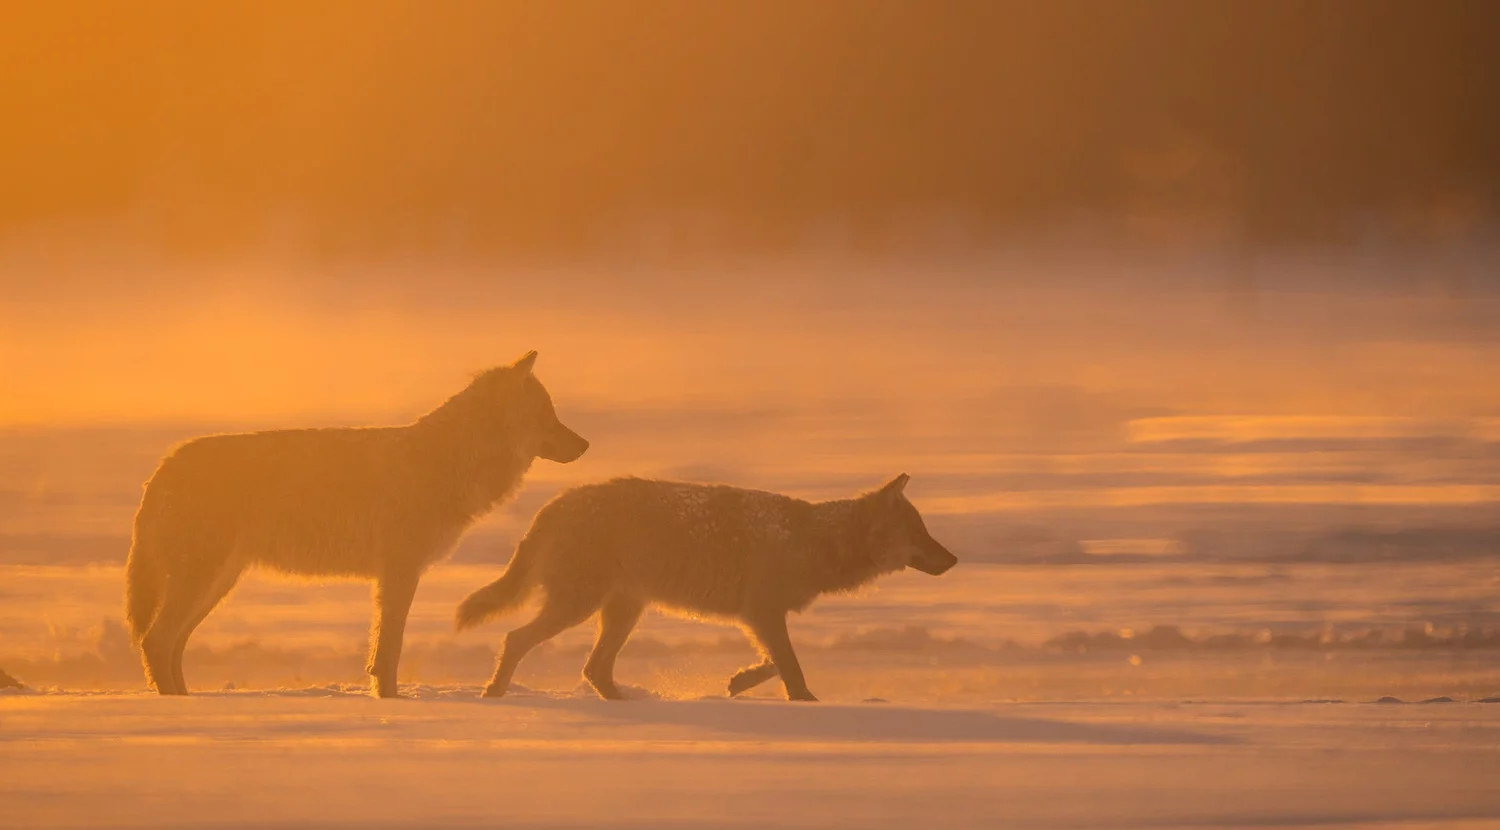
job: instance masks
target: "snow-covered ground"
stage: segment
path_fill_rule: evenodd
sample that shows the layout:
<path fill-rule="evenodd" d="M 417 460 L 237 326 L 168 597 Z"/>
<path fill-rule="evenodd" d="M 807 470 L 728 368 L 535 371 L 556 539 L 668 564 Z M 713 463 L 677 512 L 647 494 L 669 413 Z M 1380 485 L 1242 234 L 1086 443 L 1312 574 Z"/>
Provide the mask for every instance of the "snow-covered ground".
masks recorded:
<path fill-rule="evenodd" d="M 402 668 L 412 700 L 370 700 L 362 686 L 370 587 L 359 583 L 310 584 L 252 574 L 194 637 L 185 667 L 194 697 L 164 700 L 144 693 L 140 664 L 118 620 L 122 574 L 117 566 L 0 566 L 0 665 L 37 691 L 0 692 L 0 827 L 520 827 L 565 828 L 839 827 L 882 828 L 1500 827 L 1500 703 L 1482 703 L 1500 694 L 1500 568 L 1488 561 L 1380 565 L 1151 563 L 1045 566 L 964 565 L 948 577 L 896 574 L 858 595 L 828 597 L 791 621 L 794 640 L 820 704 L 789 704 L 774 681 L 740 701 L 721 698 L 727 677 L 756 658 L 737 630 L 651 614 L 620 658 L 619 678 L 660 695 L 610 704 L 576 689 L 594 626 L 583 625 L 529 656 L 517 678 L 526 689 L 500 702 L 477 699 L 500 639 L 525 613 L 459 636 L 451 632 L 451 610 L 466 593 L 494 577 L 500 566 L 452 563 L 430 572 L 414 606 Z M 1374 704 L 1388 694 L 1409 703 Z"/>
<path fill-rule="evenodd" d="M 1095 702 L 916 707 L 875 701 L 841 704 L 719 699 L 602 701 L 580 694 L 519 691 L 503 701 L 480 701 L 473 687 L 409 687 L 412 699 L 379 701 L 347 689 L 328 687 L 276 692 L 214 692 L 186 699 L 162 699 L 143 694 L 23 693 L 0 696 L 0 823 L 7 827 L 346 827 L 488 826 L 566 828 L 827 827 L 893 828 L 1032 827 L 1297 827 L 1472 828 L 1500 826 L 1500 703 L 1394 704 Z"/>

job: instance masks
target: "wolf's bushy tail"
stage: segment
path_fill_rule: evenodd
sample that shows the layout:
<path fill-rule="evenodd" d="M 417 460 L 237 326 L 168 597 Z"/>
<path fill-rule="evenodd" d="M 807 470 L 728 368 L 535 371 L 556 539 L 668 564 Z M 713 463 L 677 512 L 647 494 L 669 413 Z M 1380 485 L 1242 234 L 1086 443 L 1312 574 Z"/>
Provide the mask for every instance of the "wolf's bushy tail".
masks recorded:
<path fill-rule="evenodd" d="M 500 578 L 474 592 L 462 601 L 456 612 L 455 627 L 460 631 L 473 627 L 520 606 L 526 599 L 534 585 L 530 577 L 533 563 L 532 549 L 535 544 L 524 538 L 517 548 L 507 569 Z"/>
<path fill-rule="evenodd" d="M 158 557 L 153 556 L 138 543 L 133 545 L 126 564 L 126 615 L 133 642 L 140 643 L 154 618 L 162 596 L 165 580 L 165 575 Z"/>
<path fill-rule="evenodd" d="M 158 526 L 162 511 L 162 496 L 148 484 L 139 510 L 135 518 L 131 548 L 126 562 L 125 614 L 133 641 L 139 645 L 150 626 L 162 601 L 167 579 L 167 565 L 157 539 L 162 529 Z"/>

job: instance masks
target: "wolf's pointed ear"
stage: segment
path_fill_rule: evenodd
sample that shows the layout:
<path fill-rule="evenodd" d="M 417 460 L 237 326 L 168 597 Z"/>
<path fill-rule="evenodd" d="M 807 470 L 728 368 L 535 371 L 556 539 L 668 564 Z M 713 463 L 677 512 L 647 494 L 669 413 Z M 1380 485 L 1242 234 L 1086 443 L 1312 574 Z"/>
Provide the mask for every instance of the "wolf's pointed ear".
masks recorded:
<path fill-rule="evenodd" d="M 533 350 L 527 353 L 513 364 L 512 368 L 520 372 L 527 373 L 531 372 L 537 356 L 537 351 Z"/>
<path fill-rule="evenodd" d="M 909 475 L 903 473 L 882 487 L 878 494 L 880 498 L 888 503 L 893 503 L 900 498 L 909 479 Z"/>

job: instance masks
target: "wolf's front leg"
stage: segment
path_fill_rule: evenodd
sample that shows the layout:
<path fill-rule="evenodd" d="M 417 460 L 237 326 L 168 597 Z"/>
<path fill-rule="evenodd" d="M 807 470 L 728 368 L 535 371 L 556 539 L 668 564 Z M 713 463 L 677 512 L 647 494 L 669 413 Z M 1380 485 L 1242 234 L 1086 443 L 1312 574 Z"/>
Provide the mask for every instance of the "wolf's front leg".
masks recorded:
<path fill-rule="evenodd" d="M 777 676 L 778 671 L 774 662 L 768 658 L 756 665 L 742 669 L 731 678 L 728 685 L 729 696 L 736 696 Z"/>
<path fill-rule="evenodd" d="M 784 614 L 748 621 L 752 632 L 781 676 L 789 700 L 800 701 L 815 701 L 816 699 L 807 688 L 803 674 L 789 638 Z"/>
<path fill-rule="evenodd" d="M 601 609 L 598 639 L 584 669 L 584 677 L 603 699 L 618 700 L 624 698 L 614 680 L 614 667 L 617 656 L 643 612 L 646 603 L 632 597 L 618 597 L 606 603 Z"/>
<path fill-rule="evenodd" d="M 397 673 L 404 635 L 404 629 L 418 581 L 418 574 L 386 574 L 379 579 L 375 588 L 374 616 L 371 633 L 371 647 L 367 671 L 372 677 L 372 688 L 375 695 L 381 698 L 398 696 Z"/>

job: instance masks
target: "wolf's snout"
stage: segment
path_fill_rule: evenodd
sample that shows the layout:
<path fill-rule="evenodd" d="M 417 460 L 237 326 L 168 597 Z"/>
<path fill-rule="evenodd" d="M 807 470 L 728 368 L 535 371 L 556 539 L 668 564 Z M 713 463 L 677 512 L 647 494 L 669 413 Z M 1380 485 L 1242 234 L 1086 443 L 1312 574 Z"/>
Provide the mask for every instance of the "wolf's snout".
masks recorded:
<path fill-rule="evenodd" d="M 943 574 L 958 563 L 957 557 L 935 541 L 932 541 L 922 547 L 920 555 L 915 557 L 909 562 L 909 566 L 922 572 L 936 576 Z"/>
<path fill-rule="evenodd" d="M 590 447 L 589 442 L 562 424 L 558 425 L 544 442 L 538 453 L 539 457 L 559 463 L 568 463 L 577 459 Z"/>

